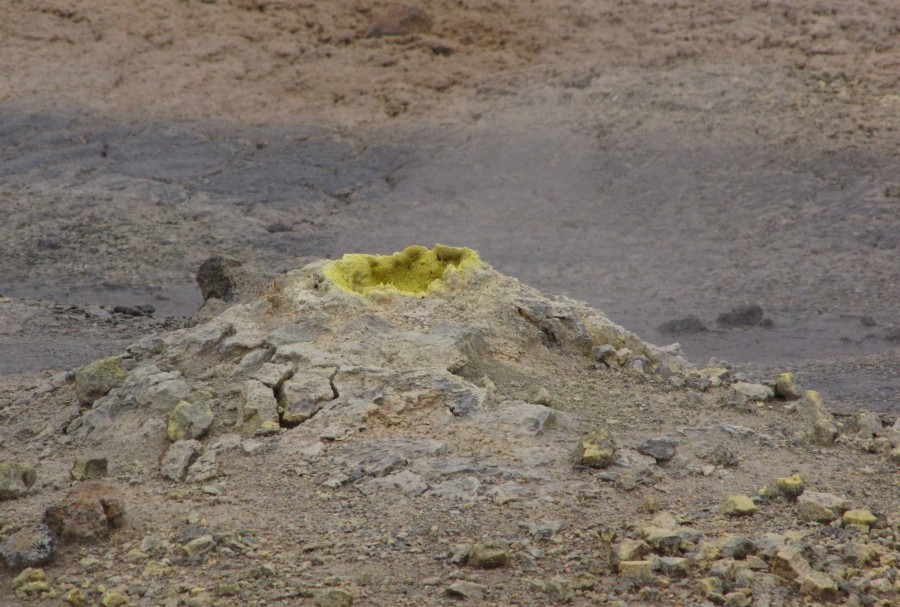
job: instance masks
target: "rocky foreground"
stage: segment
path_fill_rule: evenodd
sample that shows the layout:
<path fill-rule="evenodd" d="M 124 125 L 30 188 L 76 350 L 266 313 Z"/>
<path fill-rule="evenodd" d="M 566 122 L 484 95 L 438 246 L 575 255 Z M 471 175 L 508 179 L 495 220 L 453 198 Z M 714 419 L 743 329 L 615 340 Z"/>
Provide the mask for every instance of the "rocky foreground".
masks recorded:
<path fill-rule="evenodd" d="M 146 336 L 115 357 L 102 359 L 5 399 L 0 414 L 0 555 L 6 568 L 0 575 L 0 604 L 193 606 L 236 605 L 608 604 L 613 605 L 897 605 L 900 591 L 900 422 L 864 412 L 838 423 L 815 391 L 804 390 L 789 372 L 759 381 L 733 373 L 725 362 L 697 369 L 682 357 L 677 346 L 654 347 L 582 303 L 538 292 L 492 270 L 473 250 L 436 246 L 381 257 L 356 255 L 306 265 L 247 295 L 239 264 L 217 259 L 206 265 L 199 278 L 207 303 L 188 328 Z"/>

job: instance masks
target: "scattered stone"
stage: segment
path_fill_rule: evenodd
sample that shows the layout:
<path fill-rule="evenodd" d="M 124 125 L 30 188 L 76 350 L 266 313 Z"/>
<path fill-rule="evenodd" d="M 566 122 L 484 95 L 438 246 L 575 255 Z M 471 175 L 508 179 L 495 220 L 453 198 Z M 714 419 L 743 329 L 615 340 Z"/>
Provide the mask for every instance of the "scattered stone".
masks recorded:
<path fill-rule="evenodd" d="M 73 607 L 84 607 L 88 601 L 82 591 L 78 588 L 72 588 L 66 592 L 62 599 L 66 603 L 67 603 Z"/>
<path fill-rule="evenodd" d="M 675 336 L 691 334 L 703 333 L 709 330 L 702 321 L 695 315 L 691 314 L 683 318 L 678 319 L 674 319 L 664 322 L 657 327 L 658 331 L 666 335 Z"/>
<path fill-rule="evenodd" d="M 533 539 L 540 540 L 545 540 L 551 538 L 566 528 L 567 524 L 563 521 L 554 520 L 556 521 L 538 521 L 519 525 L 520 528 L 526 530 Z"/>
<path fill-rule="evenodd" d="M 279 420 L 278 411 L 278 404 L 272 389 L 261 382 L 256 380 L 248 380 L 244 383 L 240 411 L 239 429 L 245 434 L 250 435 L 255 433 L 267 422 L 278 427 Z"/>
<path fill-rule="evenodd" d="M 682 557 L 668 556 L 657 556 L 655 555 L 651 557 L 652 568 L 654 572 L 660 573 L 669 577 L 685 577 L 689 571 L 688 559 Z"/>
<path fill-rule="evenodd" d="M 736 591 L 725 594 L 722 598 L 722 604 L 726 607 L 749 607 L 753 603 L 751 596 L 739 591 Z"/>
<path fill-rule="evenodd" d="M 594 359 L 599 363 L 609 366 L 614 359 L 616 354 L 616 348 L 608 344 L 596 346 L 593 352 Z"/>
<path fill-rule="evenodd" d="M 364 35 L 368 38 L 374 38 L 388 36 L 404 36 L 414 34 L 427 34 L 432 29 L 432 19 L 421 7 L 414 5 L 402 5 L 393 7 L 374 21 Z"/>
<path fill-rule="evenodd" d="M 720 546 L 719 551 L 720 556 L 727 558 L 744 559 L 755 552 L 755 544 L 748 538 L 743 536 L 733 535 L 727 535 L 724 539 Z"/>
<path fill-rule="evenodd" d="M 845 424 L 843 430 L 845 434 L 856 434 L 865 433 L 868 437 L 877 436 L 882 433 L 882 424 L 879 415 L 870 411 L 862 410 L 855 413 Z"/>
<path fill-rule="evenodd" d="M 214 421 L 214 416 L 212 410 L 206 402 L 190 402 L 186 400 L 181 400 L 168 416 L 167 435 L 170 441 L 175 442 L 187 439 L 199 439 L 205 435 Z"/>
<path fill-rule="evenodd" d="M 640 560 L 645 556 L 650 553 L 650 545 L 646 542 L 642 540 L 626 539 L 616 544 L 612 549 L 611 556 L 613 564 L 617 566 L 619 562 L 626 561 L 633 561 Z"/>
<path fill-rule="evenodd" d="M 776 380 L 774 389 L 775 395 L 790 400 L 796 400 L 801 398 L 804 394 L 804 390 L 793 373 L 788 372 L 780 373 Z"/>
<path fill-rule="evenodd" d="M 82 484 L 71 490 L 61 502 L 45 510 L 44 523 L 64 542 L 83 541 L 87 542 L 94 541 L 108 537 L 111 531 L 123 526 L 125 513 L 124 507 L 113 486 L 103 483 L 92 482 Z"/>
<path fill-rule="evenodd" d="M 772 573 L 787 580 L 794 580 L 803 577 L 812 571 L 810 564 L 802 555 L 800 548 L 793 546 L 785 546 L 776 553 L 772 561 Z"/>
<path fill-rule="evenodd" d="M 799 472 L 789 476 L 776 478 L 773 484 L 766 490 L 769 495 L 780 497 L 793 501 L 805 490 L 805 483 Z"/>
<path fill-rule="evenodd" d="M 242 263 L 238 260 L 216 255 L 205 260 L 199 267 L 196 279 L 204 301 L 213 298 L 219 299 L 229 302 L 235 298 L 236 282 L 234 276 L 234 270 L 242 266 Z"/>
<path fill-rule="evenodd" d="M 848 509 L 848 500 L 835 495 L 821 492 L 806 491 L 797 498 L 798 514 L 802 520 L 816 522 L 825 524 L 837 519 Z"/>
<path fill-rule="evenodd" d="M 486 542 L 473 545 L 468 554 L 468 564 L 474 567 L 484 569 L 491 569 L 505 566 L 509 561 L 509 555 L 506 547 L 498 542 Z"/>
<path fill-rule="evenodd" d="M 353 595 L 349 592 L 341 588 L 331 588 L 318 592 L 315 596 L 314 602 L 317 607 L 349 607 L 353 602 Z"/>
<path fill-rule="evenodd" d="M 86 458 L 76 458 L 76 459 L 70 472 L 70 476 L 73 481 L 98 480 L 107 476 L 108 472 L 108 460 L 104 457 L 88 457 Z"/>
<path fill-rule="evenodd" d="M 455 582 L 446 588 L 444 592 L 447 596 L 465 599 L 478 600 L 482 600 L 487 593 L 487 587 L 481 584 L 462 580 Z"/>
<path fill-rule="evenodd" d="M 12 580 L 11 585 L 13 589 L 17 590 L 29 584 L 32 584 L 36 582 L 41 582 L 46 580 L 46 574 L 42 569 L 28 567 L 21 572 Z"/>
<path fill-rule="evenodd" d="M 678 443 L 677 439 L 670 437 L 654 437 L 646 440 L 636 448 L 641 453 L 653 457 L 658 461 L 669 461 L 674 457 Z"/>
<path fill-rule="evenodd" d="M 796 409 L 799 415 L 811 426 L 810 439 L 814 444 L 826 446 L 832 444 L 838 435 L 838 427 L 833 417 L 826 409 L 819 393 L 812 390 L 807 390 L 803 398 L 797 402 Z"/>
<path fill-rule="evenodd" d="M 29 488 L 33 486 L 37 477 L 35 469 L 29 466 L 13 461 L 4 461 L 0 463 L 0 501 L 19 498 L 27 492 Z"/>
<path fill-rule="evenodd" d="M 122 592 L 115 590 L 110 590 L 102 594 L 100 602 L 103 607 L 121 607 L 129 605 L 130 603 L 128 595 Z"/>
<path fill-rule="evenodd" d="M 328 402 L 335 398 L 333 389 L 328 374 L 313 372 L 301 372 L 295 374 L 283 383 L 278 395 L 277 410 L 281 417 L 281 421 L 289 426 L 297 425 L 307 420 L 317 413 Z"/>
<path fill-rule="evenodd" d="M 750 498 L 745 495 L 731 495 L 726 498 L 720 512 L 729 516 L 748 516 L 753 514 L 757 511 L 757 506 Z"/>
<path fill-rule="evenodd" d="M 114 356 L 95 361 L 76 371 L 75 376 L 75 389 L 77 398 L 85 405 L 90 405 L 123 383 L 127 375 L 122 365 L 122 359 L 118 356 Z"/>
<path fill-rule="evenodd" d="M 731 327 L 754 327 L 764 323 L 764 314 L 762 309 L 758 304 L 751 303 L 734 307 L 728 312 L 721 313 L 717 319 L 717 323 L 722 326 Z"/>
<path fill-rule="evenodd" d="M 403 470 L 389 475 L 382 478 L 373 478 L 367 481 L 370 485 L 377 486 L 388 486 L 396 488 L 409 497 L 416 497 L 423 494 L 428 488 L 427 484 L 420 475 L 414 473 L 408 470 Z"/>
<path fill-rule="evenodd" d="M 844 523 L 847 524 L 868 526 L 870 527 L 879 521 L 869 510 L 861 509 L 854 509 L 845 511 L 842 518 Z"/>
<path fill-rule="evenodd" d="M 823 572 L 817 571 L 810 571 L 798 578 L 800 586 L 801 592 L 809 596 L 819 599 L 828 601 L 837 597 L 839 589 L 835 581 L 830 576 Z"/>
<path fill-rule="evenodd" d="M 206 482 L 218 478 L 221 474 L 221 468 L 214 451 L 209 451 L 199 456 L 196 460 L 188 469 L 185 481 L 191 483 Z"/>
<path fill-rule="evenodd" d="M 45 524 L 32 524 L 21 529 L 6 537 L 0 544 L 0 557 L 8 569 L 17 570 L 28 567 L 34 567 L 48 563 L 54 556 L 59 545 L 57 539 Z"/>
<path fill-rule="evenodd" d="M 774 397 L 774 391 L 770 388 L 762 384 L 742 382 L 737 382 L 731 385 L 731 389 L 735 392 L 753 401 L 765 402 Z"/>
<path fill-rule="evenodd" d="M 700 590 L 703 596 L 712 600 L 718 597 L 718 602 L 723 602 L 724 600 L 723 594 L 724 590 L 724 585 L 721 579 L 717 577 L 707 577 L 699 579 Z"/>
<path fill-rule="evenodd" d="M 885 341 L 892 343 L 900 342 L 900 326 L 896 326 L 898 327 L 894 327 L 887 332 L 884 337 Z"/>
<path fill-rule="evenodd" d="M 585 466 L 601 468 L 607 467 L 612 461 L 615 453 L 615 443 L 609 432 L 605 429 L 601 429 L 591 434 L 583 437 L 580 441 L 577 448 L 576 456 L 578 463 Z"/>
<path fill-rule="evenodd" d="M 189 541 L 182 545 L 185 553 L 190 557 L 201 557 L 215 549 L 216 543 L 212 535 L 204 534 Z"/>
<path fill-rule="evenodd" d="M 165 452 L 161 460 L 160 467 L 160 475 L 164 478 L 177 482 L 184 481 L 190 467 L 198 458 L 205 451 L 203 445 L 197 440 L 190 439 L 188 440 L 181 440 L 171 444 Z"/>
<path fill-rule="evenodd" d="M 704 448 L 697 454 L 699 458 L 716 466 L 727 468 L 735 467 L 740 463 L 737 455 L 732 449 L 721 443 L 717 443 L 711 448 Z"/>
<path fill-rule="evenodd" d="M 630 580 L 642 583 L 650 583 L 653 579 L 653 562 L 649 560 L 638 560 L 636 561 L 620 561 L 618 564 L 618 569 L 621 576 Z"/>

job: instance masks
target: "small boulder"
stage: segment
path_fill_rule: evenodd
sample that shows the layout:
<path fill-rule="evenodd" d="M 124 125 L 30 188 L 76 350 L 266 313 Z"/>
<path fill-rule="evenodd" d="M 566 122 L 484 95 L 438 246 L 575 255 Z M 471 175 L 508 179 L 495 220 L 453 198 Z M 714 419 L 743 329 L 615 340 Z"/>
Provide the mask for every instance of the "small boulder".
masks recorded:
<path fill-rule="evenodd" d="M 185 478 L 190 467 L 205 450 L 200 442 L 192 439 L 178 441 L 170 445 L 161 458 L 160 467 L 160 475 L 168 479 L 178 482 L 182 482 Z"/>
<path fill-rule="evenodd" d="M 658 331 L 666 335 L 675 336 L 702 333 L 708 332 L 708 329 L 702 321 L 695 315 L 691 314 L 683 318 L 674 319 L 664 322 L 657 327 Z"/>
<path fill-rule="evenodd" d="M 349 607 L 353 602 L 353 595 L 347 590 L 340 588 L 330 588 L 321 591 L 316 594 L 314 600 L 316 607 Z"/>
<path fill-rule="evenodd" d="M 756 505 L 750 498 L 745 495 L 729 495 L 726 499 L 721 508 L 722 513 L 729 516 L 749 516 L 755 513 L 757 509 Z"/>
<path fill-rule="evenodd" d="M 717 319 L 717 323 L 722 326 L 731 327 L 741 327 L 745 328 L 758 326 L 764 322 L 764 314 L 762 309 L 758 304 L 751 303 L 734 307 L 728 312 L 721 313 Z"/>
<path fill-rule="evenodd" d="M 802 520 L 826 524 L 835 520 L 848 510 L 848 502 L 845 498 L 822 492 L 806 491 L 797 498 L 798 514 Z"/>
<path fill-rule="evenodd" d="M 812 568 L 809 563 L 803 556 L 799 548 L 792 546 L 785 546 L 777 551 L 772 560 L 772 573 L 787 580 L 794 580 L 804 576 L 811 572 Z"/>
<path fill-rule="evenodd" d="M 468 581 L 462 580 L 453 583 L 444 590 L 444 594 L 453 598 L 469 599 L 478 601 L 483 600 L 488 590 L 484 585 Z"/>
<path fill-rule="evenodd" d="M 509 556 L 507 548 L 498 542 L 487 542 L 473 545 L 468 554 L 468 564 L 474 567 L 484 569 L 491 569 L 505 566 L 509 561 Z"/>
<path fill-rule="evenodd" d="M 834 579 L 826 573 L 819 571 L 810 571 L 798 578 L 800 586 L 801 592 L 806 595 L 822 600 L 830 601 L 838 596 L 839 592 L 839 588 Z"/>
<path fill-rule="evenodd" d="M 612 462 L 615 454 L 615 441 L 606 429 L 601 429 L 593 433 L 585 436 L 580 440 L 576 450 L 576 459 L 578 463 L 585 466 L 601 468 L 606 467 Z"/>
<path fill-rule="evenodd" d="M 75 386 L 76 396 L 82 404 L 89 405 L 123 383 L 127 375 L 122 365 L 122 359 L 118 356 L 114 356 L 95 361 L 76 371 L 75 376 Z"/>
<path fill-rule="evenodd" d="M 838 435 L 838 427 L 832 415 L 827 410 L 819 393 L 809 389 L 801 400 L 797 401 L 796 410 L 805 422 L 811 426 L 810 439 L 814 444 L 826 446 L 832 444 Z"/>
<path fill-rule="evenodd" d="M 274 425 L 276 431 L 279 426 L 278 405 L 273 390 L 258 380 L 247 380 L 243 386 L 239 425 L 241 432 L 248 435 L 252 435 L 262 428 L 265 424 Z"/>
<path fill-rule="evenodd" d="M 168 416 L 167 433 L 169 440 L 174 442 L 186 439 L 198 439 L 205 435 L 213 423 L 214 417 L 212 410 L 206 402 L 191 402 L 183 399 L 177 404 Z"/>
<path fill-rule="evenodd" d="M 658 437 L 650 438 L 638 445 L 637 450 L 641 453 L 653 457 L 657 462 L 670 460 L 674 457 L 678 443 L 677 439 L 670 437 Z"/>
<path fill-rule="evenodd" d="M 766 491 L 768 495 L 780 497 L 793 501 L 805 490 L 805 482 L 800 474 L 796 473 L 789 476 L 776 478 L 774 482 Z"/>
<path fill-rule="evenodd" d="M 882 424 L 879 415 L 870 411 L 863 410 L 855 413 L 845 424 L 843 430 L 846 434 L 857 435 L 860 433 L 864 433 L 869 437 L 880 435 L 882 431 Z"/>
<path fill-rule="evenodd" d="M 83 484 L 70 491 L 62 501 L 50 507 L 45 511 L 44 522 L 63 542 L 94 541 L 108 537 L 111 531 L 123 525 L 125 512 L 124 507 L 114 488 L 110 484 L 92 482 Z"/>
<path fill-rule="evenodd" d="M 747 398 L 752 401 L 760 401 L 765 402 L 774 397 L 774 391 L 770 388 L 762 384 L 743 382 L 736 382 L 730 387 L 734 392 Z"/>
<path fill-rule="evenodd" d="M 790 400 L 796 400 L 801 398 L 804 394 L 803 388 L 793 373 L 788 372 L 780 373 L 776 380 L 774 390 L 776 396 Z"/>
<path fill-rule="evenodd" d="M 235 270 L 243 264 L 238 260 L 216 255 L 205 260 L 200 266 L 197 273 L 196 279 L 204 301 L 214 298 L 229 302 L 234 299 L 236 288 L 236 281 L 234 275 Z"/>
<path fill-rule="evenodd" d="M 34 468 L 14 461 L 2 461 L 0 464 L 0 501 L 15 499 L 20 497 L 25 494 L 28 490 L 36 481 L 36 472 Z"/>
<path fill-rule="evenodd" d="M 862 509 L 853 509 L 843 513 L 842 519 L 845 524 L 866 526 L 870 527 L 878 521 L 877 517 L 868 510 Z"/>
<path fill-rule="evenodd" d="M 0 545 L 0 557 L 8 569 L 15 570 L 43 565 L 49 562 L 55 554 L 60 543 L 49 528 L 43 524 L 34 524 L 25 527 L 9 535 Z"/>
<path fill-rule="evenodd" d="M 73 481 L 97 480 L 107 476 L 108 472 L 108 460 L 104 457 L 80 457 L 76 459 L 70 472 L 70 476 Z"/>
<path fill-rule="evenodd" d="M 185 481 L 189 483 L 206 482 L 218 478 L 221 474 L 221 468 L 214 451 L 209 451 L 199 456 L 196 460 L 188 469 Z"/>

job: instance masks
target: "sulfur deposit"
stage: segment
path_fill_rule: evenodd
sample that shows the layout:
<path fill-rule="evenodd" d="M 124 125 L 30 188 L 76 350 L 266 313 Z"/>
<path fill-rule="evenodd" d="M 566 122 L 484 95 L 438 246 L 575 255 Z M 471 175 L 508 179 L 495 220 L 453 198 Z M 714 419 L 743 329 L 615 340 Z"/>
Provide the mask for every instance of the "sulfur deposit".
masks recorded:
<path fill-rule="evenodd" d="M 60 550 L 33 591 L 1 589 L 24 600 L 80 595 L 98 603 L 113 595 L 139 605 L 342 604 L 445 604 L 451 596 L 477 604 L 793 604 L 864 599 L 888 604 L 900 596 L 897 469 L 887 452 L 868 445 L 895 447 L 900 430 L 868 418 L 852 441 L 829 419 L 837 443 L 819 441 L 821 421 L 763 384 L 735 375 L 725 364 L 695 369 L 675 346 L 654 347 L 581 302 L 546 295 L 498 273 L 470 249 L 437 245 L 383 256 L 352 254 L 335 261 L 321 260 L 278 277 L 257 296 L 192 327 L 141 339 L 115 360 L 118 375 L 85 403 L 78 390 L 103 366 L 89 365 L 20 419 L 20 442 L 4 446 L 3 458 L 42 459 L 34 486 L 22 485 L 2 514 L 9 563 L 30 562 L 15 553 L 17 546 L 54 546 L 55 539 L 22 534 L 44 518 L 69 530 L 63 544 L 93 523 L 105 532 L 83 552 Z M 99 453 L 108 459 L 108 478 L 89 493 L 67 490 L 74 460 Z M 802 515 L 827 510 L 833 517 Z"/>

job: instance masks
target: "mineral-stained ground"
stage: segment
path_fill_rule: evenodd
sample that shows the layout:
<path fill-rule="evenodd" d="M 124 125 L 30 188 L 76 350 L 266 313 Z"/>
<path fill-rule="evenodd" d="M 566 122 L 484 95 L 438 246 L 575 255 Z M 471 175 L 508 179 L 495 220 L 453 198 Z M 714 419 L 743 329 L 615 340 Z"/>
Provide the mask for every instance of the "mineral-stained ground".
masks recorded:
<path fill-rule="evenodd" d="M 384 2 L 176 1 L 6 1 L 0 14 L 0 605 L 366 605 L 479 604 L 744 605 L 893 605 L 900 601 L 900 155 L 900 13 L 895 1 L 652 2 Z M 478 250 L 412 248 L 391 259 L 339 258 L 346 253 L 386 254 L 436 242 Z"/>

